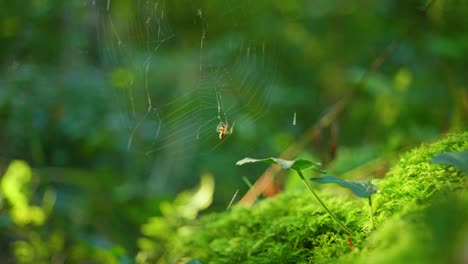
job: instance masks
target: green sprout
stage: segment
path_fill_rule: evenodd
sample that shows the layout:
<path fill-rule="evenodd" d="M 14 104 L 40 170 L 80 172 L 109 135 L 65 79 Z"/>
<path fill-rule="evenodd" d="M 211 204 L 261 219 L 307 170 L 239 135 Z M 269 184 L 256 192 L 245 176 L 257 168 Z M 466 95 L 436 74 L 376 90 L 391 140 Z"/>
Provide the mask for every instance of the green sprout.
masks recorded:
<path fill-rule="evenodd" d="M 371 196 L 378 191 L 378 187 L 370 182 L 364 181 L 349 181 L 340 179 L 334 176 L 326 176 L 322 177 L 312 178 L 311 180 L 317 183 L 323 184 L 330 183 L 335 183 L 345 188 L 349 189 L 356 195 L 363 198 L 368 198 L 369 212 L 371 224 L 371 231 L 374 227 L 373 218 L 372 203 Z"/>
<path fill-rule="evenodd" d="M 296 171 L 302 181 L 318 202 L 322 207 L 339 226 L 345 231 L 352 236 L 354 236 L 354 232 L 347 227 L 342 221 L 337 218 L 323 202 L 315 192 L 310 184 L 303 175 L 302 171 L 306 169 L 313 169 L 325 175 L 326 171 L 319 169 L 321 164 L 302 159 L 290 160 L 279 159 L 270 157 L 270 158 L 261 159 L 245 158 L 237 162 L 236 165 L 243 165 L 247 163 L 255 163 L 260 162 L 280 165 L 284 170 L 292 169 Z M 325 176 L 311 179 L 315 182 L 320 183 L 336 183 L 343 187 L 350 189 L 355 194 L 361 197 L 365 197 L 369 199 L 371 224 L 373 227 L 372 212 L 371 195 L 375 193 L 378 189 L 376 186 L 369 182 L 357 182 L 341 180 L 333 176 Z"/>

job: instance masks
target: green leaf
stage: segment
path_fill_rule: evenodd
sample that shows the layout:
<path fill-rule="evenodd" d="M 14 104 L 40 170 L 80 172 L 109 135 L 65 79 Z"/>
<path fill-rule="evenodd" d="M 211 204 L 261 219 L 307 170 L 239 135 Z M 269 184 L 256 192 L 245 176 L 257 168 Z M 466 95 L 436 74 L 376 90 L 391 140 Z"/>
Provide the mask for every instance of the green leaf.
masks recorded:
<path fill-rule="evenodd" d="M 340 179 L 334 176 L 323 176 L 325 177 L 312 178 L 311 180 L 318 183 L 322 184 L 333 183 L 339 184 L 341 186 L 349 189 L 356 195 L 360 197 L 367 198 L 378 191 L 378 187 L 375 185 L 369 182 L 365 181 L 349 181 Z"/>
<path fill-rule="evenodd" d="M 267 163 L 276 164 L 280 165 L 283 169 L 287 170 L 288 169 L 293 169 L 297 171 L 301 171 L 307 169 L 315 167 L 316 168 L 320 167 L 322 165 L 319 163 L 315 163 L 307 160 L 301 159 L 291 160 L 287 160 L 275 158 L 269 157 L 271 158 L 258 159 L 248 158 L 248 157 L 243 159 L 236 162 L 236 165 L 243 165 L 247 163 L 255 163 L 260 162 Z M 317 169 L 318 170 L 322 173 L 326 173 L 326 171 Z"/>
<path fill-rule="evenodd" d="M 441 164 L 453 166 L 459 169 L 465 173 L 466 174 L 468 174 L 468 151 L 463 151 L 461 152 L 446 152 L 440 153 L 433 157 L 432 162 L 437 164 Z"/>

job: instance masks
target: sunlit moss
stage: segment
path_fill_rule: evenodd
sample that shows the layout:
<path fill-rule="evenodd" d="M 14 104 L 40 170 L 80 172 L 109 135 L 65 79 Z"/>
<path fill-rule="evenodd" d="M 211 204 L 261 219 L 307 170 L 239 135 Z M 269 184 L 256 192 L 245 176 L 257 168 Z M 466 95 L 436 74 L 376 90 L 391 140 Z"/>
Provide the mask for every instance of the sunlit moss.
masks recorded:
<path fill-rule="evenodd" d="M 343 263 L 348 263 L 352 261 L 356 263 L 456 263 L 460 253 L 460 247 L 463 243 L 464 236 L 468 227 L 466 220 L 468 216 L 468 201 L 466 193 L 466 178 L 461 171 L 455 168 L 431 163 L 431 159 L 438 153 L 450 151 L 460 151 L 468 149 L 468 132 L 457 134 L 453 134 L 440 141 L 430 145 L 424 145 L 403 155 L 398 164 L 391 169 L 384 179 L 380 182 L 381 192 L 375 199 L 376 210 L 375 215 L 380 226 L 367 240 L 360 255 L 345 257 Z"/>
<path fill-rule="evenodd" d="M 262 201 L 251 208 L 236 205 L 229 212 L 206 215 L 197 222 L 185 226 L 190 232 L 175 234 L 167 240 L 178 240 L 166 256 L 150 260 L 157 263 L 167 263 L 175 259 L 187 261 L 196 259 L 202 263 L 341 263 L 425 263 L 432 260 L 436 263 L 448 263 L 455 261 L 460 252 L 463 235 L 462 230 L 468 230 L 465 221 L 467 215 L 468 201 L 465 192 L 465 178 L 460 170 L 450 167 L 430 163 L 435 154 L 445 151 L 459 151 L 468 149 L 468 132 L 449 135 L 444 139 L 430 145 L 424 145 L 401 156 L 400 160 L 378 184 L 381 192 L 375 195 L 375 230 L 371 231 L 365 203 L 360 199 L 351 199 L 339 196 L 325 198 L 330 209 L 352 229 L 359 233 L 350 239 L 356 249 L 352 251 L 346 240 L 347 236 L 336 225 L 311 198 L 307 192 L 287 191 L 273 198 Z M 147 259 L 143 258 L 136 259 L 141 263 L 148 263 Z"/>

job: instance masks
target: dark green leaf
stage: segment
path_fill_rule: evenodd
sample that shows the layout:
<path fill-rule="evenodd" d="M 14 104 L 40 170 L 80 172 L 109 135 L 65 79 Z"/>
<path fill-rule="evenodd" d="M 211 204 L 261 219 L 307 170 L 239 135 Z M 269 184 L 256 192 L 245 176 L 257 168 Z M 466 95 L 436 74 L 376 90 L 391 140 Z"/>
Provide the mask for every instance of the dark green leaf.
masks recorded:
<path fill-rule="evenodd" d="M 460 152 L 446 152 L 440 153 L 433 157 L 432 162 L 437 164 L 441 164 L 453 166 L 459 169 L 465 173 L 468 174 L 468 151 L 464 151 Z"/>
<path fill-rule="evenodd" d="M 275 158 L 256 159 L 250 158 L 249 159 L 248 157 L 243 159 L 236 162 L 236 165 L 243 165 L 247 163 L 255 163 L 259 162 L 276 164 L 280 165 L 283 169 L 292 169 L 301 171 L 307 169 L 314 167 L 319 167 L 322 165 L 319 163 L 314 163 L 310 161 L 302 159 L 291 160 L 287 160 Z M 325 173 L 327 172 L 323 170 L 319 170 L 320 172 Z"/>
<path fill-rule="evenodd" d="M 365 181 L 349 181 L 340 179 L 334 176 L 323 176 L 325 177 L 312 178 L 311 180 L 315 182 L 323 184 L 330 183 L 334 183 L 338 184 L 343 187 L 350 189 L 357 196 L 366 198 L 370 196 L 378 191 L 378 187 L 375 185 L 369 182 Z"/>

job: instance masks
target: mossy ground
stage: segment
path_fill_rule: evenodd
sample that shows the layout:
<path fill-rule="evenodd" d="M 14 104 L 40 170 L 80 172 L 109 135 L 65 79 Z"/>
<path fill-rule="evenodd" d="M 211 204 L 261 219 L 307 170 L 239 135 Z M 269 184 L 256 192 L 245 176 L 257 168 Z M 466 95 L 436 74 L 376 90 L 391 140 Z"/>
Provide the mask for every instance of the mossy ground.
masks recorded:
<path fill-rule="evenodd" d="M 376 227 L 372 231 L 366 199 L 351 199 L 340 194 L 332 197 L 327 193 L 321 193 L 322 199 L 333 212 L 351 229 L 358 234 L 350 239 L 357 249 L 351 250 L 346 240 L 348 236 L 323 210 L 307 191 L 287 191 L 273 198 L 262 201 L 251 208 L 236 206 L 227 212 L 203 216 L 195 225 L 184 227 L 177 237 L 179 248 L 175 250 L 172 259 L 190 260 L 203 263 L 458 263 L 463 263 L 463 244 L 467 243 L 467 233 L 468 199 L 466 193 L 466 177 L 456 168 L 431 163 L 431 158 L 437 153 L 449 151 L 460 151 L 468 149 L 468 132 L 449 135 L 437 142 L 417 148 L 402 155 L 400 160 L 386 175 L 382 180 L 375 182 L 380 188 L 380 192 L 373 196 L 374 223 Z"/>

